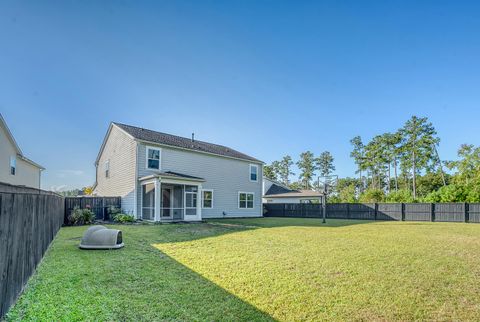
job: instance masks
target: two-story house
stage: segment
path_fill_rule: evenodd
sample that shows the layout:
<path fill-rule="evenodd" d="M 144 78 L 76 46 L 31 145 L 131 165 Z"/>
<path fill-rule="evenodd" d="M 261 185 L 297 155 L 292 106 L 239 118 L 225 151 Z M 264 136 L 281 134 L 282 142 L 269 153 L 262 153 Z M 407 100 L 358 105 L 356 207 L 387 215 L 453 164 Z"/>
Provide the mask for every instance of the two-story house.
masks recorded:
<path fill-rule="evenodd" d="M 24 155 L 13 136 L 1 114 L 0 115 L 0 182 L 17 185 L 35 188 L 39 189 L 41 185 L 41 173 L 44 169 L 44 168 L 26 157 Z"/>
<path fill-rule="evenodd" d="M 96 169 L 96 181 L 93 192 L 100 196 L 120 196 L 122 200 L 122 210 L 132 214 L 138 219 L 153 221 L 197 221 L 206 218 L 241 217 L 262 217 L 262 161 L 227 147 L 183 137 L 168 134 L 118 123 L 111 123 L 100 149 L 95 163 Z"/>

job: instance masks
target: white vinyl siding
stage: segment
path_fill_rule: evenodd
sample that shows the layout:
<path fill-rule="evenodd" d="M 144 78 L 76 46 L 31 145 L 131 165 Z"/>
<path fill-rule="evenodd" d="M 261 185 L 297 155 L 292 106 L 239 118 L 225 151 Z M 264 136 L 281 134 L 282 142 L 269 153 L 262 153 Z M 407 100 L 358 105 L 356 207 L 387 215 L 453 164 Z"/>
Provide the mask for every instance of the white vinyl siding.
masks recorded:
<path fill-rule="evenodd" d="M 253 208 L 238 208 L 238 191 L 245 191 L 252 192 L 257 196 L 262 196 L 262 175 L 261 164 L 258 163 L 257 181 L 255 182 L 250 180 L 249 173 L 252 162 L 174 148 L 163 146 L 159 146 L 161 149 L 161 162 L 160 167 L 162 172 L 170 171 L 203 178 L 206 181 L 201 183 L 203 190 L 214 190 L 214 200 L 212 208 L 202 208 L 202 218 L 243 217 L 257 217 L 262 216 L 262 210 L 261 197 L 254 198 L 253 204 Z M 158 170 L 147 169 L 146 164 L 146 147 L 154 144 L 140 144 L 138 155 L 138 178 L 158 173 Z M 139 203 L 137 207 L 142 207 Z"/>
<path fill-rule="evenodd" d="M 1 124 L 0 126 L 0 182 L 3 182 L 15 185 L 22 185 L 34 188 L 40 188 L 40 182 L 41 170 L 37 167 L 17 156 L 17 151 L 6 130 Z M 11 156 L 15 157 L 15 175 L 12 175 L 11 162 Z"/>
<path fill-rule="evenodd" d="M 97 168 L 97 185 L 95 189 L 96 194 L 100 196 L 120 196 L 122 199 L 122 210 L 133 215 L 135 208 L 135 187 L 136 149 L 137 143 L 121 129 L 113 125 L 109 134 L 105 141 L 105 145 L 98 161 Z M 106 176 L 106 170 L 105 166 L 108 161 L 108 179 Z"/>

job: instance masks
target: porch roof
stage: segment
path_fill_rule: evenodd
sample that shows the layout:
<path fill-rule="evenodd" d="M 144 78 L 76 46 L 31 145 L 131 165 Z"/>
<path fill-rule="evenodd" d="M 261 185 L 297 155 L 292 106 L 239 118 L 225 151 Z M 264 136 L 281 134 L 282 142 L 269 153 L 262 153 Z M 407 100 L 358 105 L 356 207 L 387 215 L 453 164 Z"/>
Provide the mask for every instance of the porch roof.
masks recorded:
<path fill-rule="evenodd" d="M 167 172 L 161 172 L 151 175 L 146 176 L 139 178 L 140 181 L 149 180 L 149 179 L 158 178 L 172 179 L 190 181 L 194 181 L 203 182 L 206 180 L 205 179 L 198 177 L 184 174 L 170 171 L 165 171 Z"/>

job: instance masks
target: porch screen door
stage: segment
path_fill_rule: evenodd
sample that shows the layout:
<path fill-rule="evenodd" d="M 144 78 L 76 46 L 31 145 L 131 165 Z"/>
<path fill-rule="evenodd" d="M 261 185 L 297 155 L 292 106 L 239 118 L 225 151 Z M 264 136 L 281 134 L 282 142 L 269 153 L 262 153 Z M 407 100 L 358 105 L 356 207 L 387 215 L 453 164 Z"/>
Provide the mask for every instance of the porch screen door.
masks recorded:
<path fill-rule="evenodd" d="M 172 189 L 170 188 L 162 188 L 162 216 L 165 217 L 169 217 L 171 216 L 172 204 Z"/>

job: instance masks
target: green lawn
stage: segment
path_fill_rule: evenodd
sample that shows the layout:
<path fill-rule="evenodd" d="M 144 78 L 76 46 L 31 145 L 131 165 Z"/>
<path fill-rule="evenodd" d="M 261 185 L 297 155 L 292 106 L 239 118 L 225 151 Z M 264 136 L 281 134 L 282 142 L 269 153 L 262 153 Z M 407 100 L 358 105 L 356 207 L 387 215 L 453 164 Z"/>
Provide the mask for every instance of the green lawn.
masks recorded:
<path fill-rule="evenodd" d="M 7 316 L 7 320 L 153 320 L 224 321 L 241 320 L 250 321 L 273 320 L 297 321 L 302 320 L 480 320 L 480 225 L 456 223 L 378 222 L 329 220 L 326 226 L 316 219 L 263 219 L 218 220 L 203 224 L 141 225 L 121 226 L 126 247 L 115 251 L 83 251 L 76 248 L 86 227 L 62 228 L 35 275 L 30 281 L 24 294 Z"/>

